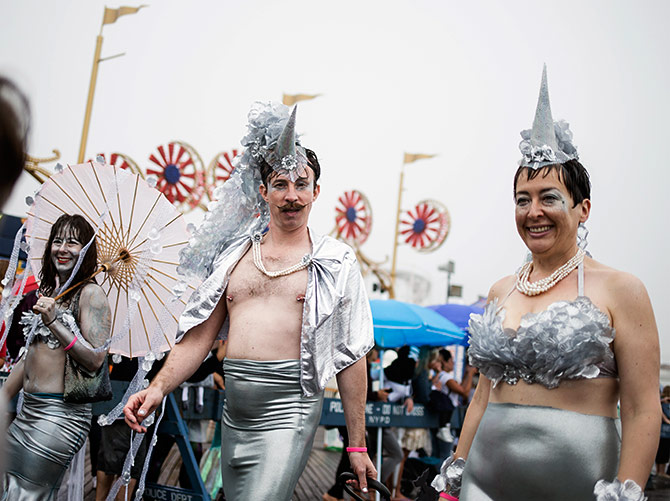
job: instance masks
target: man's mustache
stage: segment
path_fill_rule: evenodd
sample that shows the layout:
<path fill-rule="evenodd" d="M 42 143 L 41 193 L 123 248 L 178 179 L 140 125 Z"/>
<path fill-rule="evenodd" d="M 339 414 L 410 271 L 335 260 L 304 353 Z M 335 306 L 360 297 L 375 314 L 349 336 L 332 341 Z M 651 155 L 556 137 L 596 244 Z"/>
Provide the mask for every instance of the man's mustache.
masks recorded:
<path fill-rule="evenodd" d="M 306 206 L 305 205 L 297 203 L 288 203 L 286 204 L 278 207 L 280 211 L 284 212 L 289 211 L 297 211 L 302 209 Z"/>

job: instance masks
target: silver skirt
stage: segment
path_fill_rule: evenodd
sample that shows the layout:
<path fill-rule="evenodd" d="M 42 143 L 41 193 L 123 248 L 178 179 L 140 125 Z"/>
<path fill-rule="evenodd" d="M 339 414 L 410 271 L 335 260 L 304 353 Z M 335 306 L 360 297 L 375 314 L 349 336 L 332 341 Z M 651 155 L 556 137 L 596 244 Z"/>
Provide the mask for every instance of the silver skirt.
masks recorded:
<path fill-rule="evenodd" d="M 553 500 L 594 501 L 594 484 L 600 479 L 613 480 L 616 476 L 619 461 L 620 443 L 619 420 L 546 407 L 510 404 L 489 403 L 480 423 L 467 459 L 460 497 L 461 501 Z"/>
<path fill-rule="evenodd" d="M 228 501 L 246 501 L 252 499 L 268 499 L 289 501 L 310 454 L 314 437 L 321 415 L 323 393 L 307 398 L 302 397 L 299 360 L 261 361 L 226 359 L 224 365 L 226 396 L 222 420 L 222 435 L 221 462 L 224 492 Z"/>
<path fill-rule="evenodd" d="M 58 491 L 65 472 L 72 458 L 85 443 L 91 423 L 91 405 L 68 403 L 56 398 L 24 393 L 23 407 L 8 429 L 7 436 L 7 460 L 6 489 L 3 499 L 14 501 L 42 501 L 52 499 Z"/>

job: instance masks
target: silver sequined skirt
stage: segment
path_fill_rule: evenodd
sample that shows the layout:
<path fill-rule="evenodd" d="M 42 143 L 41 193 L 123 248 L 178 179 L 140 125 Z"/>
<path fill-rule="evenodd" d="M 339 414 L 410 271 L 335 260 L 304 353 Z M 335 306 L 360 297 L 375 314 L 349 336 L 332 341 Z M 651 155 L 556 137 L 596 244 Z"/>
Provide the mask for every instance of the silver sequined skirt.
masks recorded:
<path fill-rule="evenodd" d="M 460 498 L 461 501 L 505 501 L 510 500 L 577 501 L 594 499 L 593 488 L 598 479 L 614 480 L 617 473 L 620 449 L 620 436 L 619 419 L 590 415 L 547 407 L 511 404 L 489 403 L 480 423 L 467 459 Z"/>
<path fill-rule="evenodd" d="M 60 398 L 47 397 L 24 392 L 23 408 L 7 430 L 7 466 L 5 499 L 13 501 L 42 501 L 52 499 L 58 491 L 64 474 L 72 458 L 85 443 L 91 423 L 91 405 L 67 403 Z"/>
<path fill-rule="evenodd" d="M 310 454 L 314 437 L 321 415 L 323 393 L 306 398 L 301 395 L 299 360 L 261 361 L 226 359 L 224 363 L 226 398 L 222 420 L 222 434 L 221 463 L 226 499 L 230 501 L 245 501 L 253 499 L 268 499 L 289 501 Z"/>

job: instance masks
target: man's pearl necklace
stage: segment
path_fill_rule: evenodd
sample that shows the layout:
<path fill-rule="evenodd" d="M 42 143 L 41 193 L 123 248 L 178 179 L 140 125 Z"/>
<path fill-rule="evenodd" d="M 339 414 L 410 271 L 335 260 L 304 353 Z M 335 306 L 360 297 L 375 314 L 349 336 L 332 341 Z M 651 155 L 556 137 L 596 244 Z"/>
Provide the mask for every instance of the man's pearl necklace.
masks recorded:
<path fill-rule="evenodd" d="M 268 271 L 263 264 L 261 254 L 260 243 L 260 239 L 254 238 L 252 245 L 253 261 L 257 269 L 262 273 L 270 278 L 274 278 L 288 275 L 306 268 L 311 263 L 311 259 L 308 253 L 302 258 L 300 262 L 283 270 L 273 271 Z"/>
<path fill-rule="evenodd" d="M 527 296 L 535 296 L 547 291 L 565 277 L 582 263 L 586 252 L 580 248 L 574 256 L 562 266 L 557 269 L 549 276 L 534 282 L 529 282 L 529 276 L 533 266 L 532 261 L 523 265 L 517 274 L 516 289 Z"/>

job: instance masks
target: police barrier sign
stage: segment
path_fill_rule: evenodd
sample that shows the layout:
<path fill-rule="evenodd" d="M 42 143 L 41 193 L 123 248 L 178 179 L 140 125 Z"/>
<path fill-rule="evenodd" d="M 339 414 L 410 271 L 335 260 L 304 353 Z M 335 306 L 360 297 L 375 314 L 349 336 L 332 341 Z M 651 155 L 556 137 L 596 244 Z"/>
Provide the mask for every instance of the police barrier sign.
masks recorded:
<path fill-rule="evenodd" d="M 429 411 L 422 405 L 416 404 L 411 413 L 407 413 L 407 408 L 401 405 L 378 402 L 368 402 L 365 408 L 366 422 L 366 426 L 377 427 L 397 427 L 438 428 L 438 418 L 436 414 Z M 323 406 L 320 424 L 327 426 L 340 426 L 345 425 L 344 414 L 344 410 L 340 399 L 325 398 Z"/>

